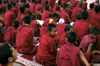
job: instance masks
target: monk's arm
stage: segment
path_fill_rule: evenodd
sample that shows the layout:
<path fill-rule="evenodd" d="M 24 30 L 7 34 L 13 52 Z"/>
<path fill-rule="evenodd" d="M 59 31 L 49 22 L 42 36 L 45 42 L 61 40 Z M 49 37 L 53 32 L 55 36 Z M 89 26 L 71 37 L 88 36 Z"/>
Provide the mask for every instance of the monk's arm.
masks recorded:
<path fill-rule="evenodd" d="M 91 27 L 92 29 L 92 25 L 90 23 L 88 32 L 89 34 Z"/>
<path fill-rule="evenodd" d="M 90 65 L 86 59 L 82 51 L 80 49 L 79 54 L 79 55 L 82 60 L 85 64 L 86 66 L 90 66 Z"/>
<path fill-rule="evenodd" d="M 67 17 L 70 22 L 70 20 L 69 13 L 68 15 L 67 13 Z"/>
<path fill-rule="evenodd" d="M 56 56 L 57 54 L 57 49 L 56 42 L 54 41 L 52 41 L 54 52 Z"/>
<path fill-rule="evenodd" d="M 34 38 L 34 30 L 32 31 L 33 37 L 33 38 L 31 42 L 31 47 L 32 47 L 36 46 L 32 43 L 35 43 L 33 42 Z"/>
<path fill-rule="evenodd" d="M 0 25 L 1 35 L 3 35 L 3 24 L 1 23 Z"/>
<path fill-rule="evenodd" d="M 87 52 L 91 52 L 92 51 L 93 43 L 89 43 L 87 50 Z"/>

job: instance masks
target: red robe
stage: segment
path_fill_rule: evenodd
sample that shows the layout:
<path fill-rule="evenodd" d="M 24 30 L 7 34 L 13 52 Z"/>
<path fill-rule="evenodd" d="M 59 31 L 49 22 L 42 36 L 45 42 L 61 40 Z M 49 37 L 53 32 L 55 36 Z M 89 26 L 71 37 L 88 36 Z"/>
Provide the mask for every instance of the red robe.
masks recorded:
<path fill-rule="evenodd" d="M 87 10 L 87 3 L 86 3 L 82 5 L 82 9 L 85 10 Z"/>
<path fill-rule="evenodd" d="M 61 14 L 61 18 L 65 20 L 66 22 L 68 20 L 67 15 L 68 13 L 63 10 L 62 10 Z"/>
<path fill-rule="evenodd" d="M 41 20 L 41 12 L 37 11 L 35 14 L 37 19 Z"/>
<path fill-rule="evenodd" d="M 82 48 L 83 52 L 87 52 L 87 50 L 90 42 L 91 43 L 95 43 L 96 41 L 96 39 L 92 39 L 90 35 L 87 35 L 83 37 L 81 43 L 80 44 L 80 48 Z"/>
<path fill-rule="evenodd" d="M 50 18 L 50 12 L 47 10 L 45 10 L 42 15 L 42 18 L 40 19 L 44 20 L 48 18 Z"/>
<path fill-rule="evenodd" d="M 35 13 L 35 8 L 36 4 L 35 3 L 31 3 L 30 6 L 31 11 L 32 9 L 32 13 Z"/>
<path fill-rule="evenodd" d="M 47 28 L 48 24 L 52 23 L 55 24 L 56 22 L 51 18 L 47 18 L 49 19 L 45 19 L 40 31 L 40 36 L 41 36 L 47 33 Z"/>
<path fill-rule="evenodd" d="M 43 8 L 43 5 L 42 5 L 38 3 L 35 7 L 35 12 L 37 12 L 37 9 L 40 8 L 38 7 Z"/>
<path fill-rule="evenodd" d="M 83 37 L 84 36 L 88 34 L 89 32 L 89 23 L 85 20 L 78 20 L 80 21 L 76 21 L 73 26 L 73 31 L 76 32 L 77 36 L 77 39 L 79 42 L 80 43 Z"/>
<path fill-rule="evenodd" d="M 45 1 L 47 0 L 41 0 L 42 5 L 45 6 Z"/>
<path fill-rule="evenodd" d="M 80 49 L 79 47 L 75 47 L 74 44 L 66 44 L 64 45 L 63 45 L 60 49 L 57 54 L 56 60 L 57 66 L 80 66 L 80 61 L 78 56 Z"/>
<path fill-rule="evenodd" d="M 79 1 L 72 1 L 73 9 L 76 7 L 77 7 Z"/>
<path fill-rule="evenodd" d="M 20 26 L 19 26 L 16 37 L 16 48 L 17 52 L 27 54 L 35 54 L 37 50 L 37 47 L 32 47 L 31 44 L 33 37 L 33 32 L 32 34 L 33 29 L 30 27 L 26 25 L 22 25 Z"/>
<path fill-rule="evenodd" d="M 0 4 L 0 8 L 4 8 L 4 5 L 2 4 Z"/>
<path fill-rule="evenodd" d="M 76 19 L 76 15 L 79 13 L 81 13 L 82 9 L 82 8 L 78 6 L 73 9 L 71 17 L 73 22 L 75 22 L 77 18 Z"/>
<path fill-rule="evenodd" d="M 40 38 L 40 42 L 36 55 L 36 57 L 39 61 L 44 62 L 49 62 L 56 59 L 55 53 L 53 47 L 52 41 L 54 41 L 54 39 L 47 33 Z M 48 39 L 47 40 L 47 38 L 48 38 Z"/>
<path fill-rule="evenodd" d="M 16 15 L 13 11 L 9 10 L 6 10 L 6 12 L 4 16 L 4 22 L 6 30 L 10 25 L 11 27 L 13 22 L 16 18 Z"/>
<path fill-rule="evenodd" d="M 13 10 L 16 15 L 17 18 L 18 13 L 18 9 L 14 7 L 12 8 L 15 10 Z"/>
<path fill-rule="evenodd" d="M 4 41 L 10 44 L 11 46 L 16 47 L 16 37 L 17 29 L 16 29 L 12 26 L 8 27 L 8 28 L 5 33 L 4 37 Z"/>
<path fill-rule="evenodd" d="M 61 0 L 63 4 L 66 4 L 68 1 L 69 0 Z"/>
<path fill-rule="evenodd" d="M 30 22 L 30 26 L 35 32 L 35 36 L 39 36 L 40 31 L 38 23 L 36 20 L 32 20 L 31 24 Z"/>
<path fill-rule="evenodd" d="M 100 51 L 100 34 L 97 39 L 96 49 Z"/>
<path fill-rule="evenodd" d="M 53 14 L 56 10 L 56 4 L 53 8 L 52 12 Z M 60 8 L 61 10 L 61 6 L 59 6 Z"/>
<path fill-rule="evenodd" d="M 100 13 L 95 13 L 90 19 L 90 23 L 92 26 L 93 28 L 95 26 L 99 28 L 100 30 Z"/>
<path fill-rule="evenodd" d="M 31 13 L 30 8 L 26 8 L 27 12 L 27 16 L 31 16 Z"/>
<path fill-rule="evenodd" d="M 61 12 L 59 11 L 55 11 L 55 13 L 57 13 L 61 18 Z"/>
<path fill-rule="evenodd" d="M 55 0 L 48 0 L 51 7 L 52 5 L 53 7 Z"/>

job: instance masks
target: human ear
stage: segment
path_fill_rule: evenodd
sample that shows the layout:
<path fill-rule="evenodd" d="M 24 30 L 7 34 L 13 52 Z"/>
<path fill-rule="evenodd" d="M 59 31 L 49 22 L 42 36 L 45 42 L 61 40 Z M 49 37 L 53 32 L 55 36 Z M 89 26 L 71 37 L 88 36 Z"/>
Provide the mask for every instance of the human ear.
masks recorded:
<path fill-rule="evenodd" d="M 13 60 L 12 56 L 11 58 L 10 56 L 8 59 L 9 62 L 12 62 Z"/>

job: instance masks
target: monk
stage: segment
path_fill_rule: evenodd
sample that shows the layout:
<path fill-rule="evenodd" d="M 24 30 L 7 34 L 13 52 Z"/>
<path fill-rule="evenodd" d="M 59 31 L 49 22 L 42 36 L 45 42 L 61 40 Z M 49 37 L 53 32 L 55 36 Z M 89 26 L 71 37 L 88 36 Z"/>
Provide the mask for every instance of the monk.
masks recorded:
<path fill-rule="evenodd" d="M 41 20 L 42 13 L 42 9 L 40 7 L 36 10 L 38 11 L 35 13 L 37 19 L 40 20 Z"/>
<path fill-rule="evenodd" d="M 50 14 L 51 14 L 49 11 L 49 5 L 46 5 L 45 7 L 45 11 L 43 12 L 42 17 L 41 19 L 44 20 L 48 18 L 50 18 Z"/>
<path fill-rule="evenodd" d="M 74 0 L 72 1 L 73 9 L 76 7 L 77 7 L 79 1 L 78 0 Z"/>
<path fill-rule="evenodd" d="M 40 32 L 40 28 L 38 28 L 42 26 L 40 24 L 37 20 L 36 22 L 36 16 L 35 15 L 31 15 L 30 19 L 31 18 L 30 28 L 31 27 L 35 32 L 34 36 L 38 36 L 39 37 Z"/>
<path fill-rule="evenodd" d="M 56 12 L 61 18 L 61 14 L 59 5 L 57 5 L 56 8 L 55 14 Z"/>
<path fill-rule="evenodd" d="M 83 10 L 87 10 L 87 2 L 86 1 L 88 0 L 83 0 L 82 10 L 83 8 Z"/>
<path fill-rule="evenodd" d="M 29 26 L 31 21 L 30 18 L 31 17 L 25 16 L 23 19 L 23 25 L 19 26 L 16 37 L 16 48 L 17 52 L 25 54 L 34 54 L 32 55 L 36 54 L 37 50 L 37 46 L 35 46 L 33 41 L 34 37 L 33 39 L 34 36 L 34 32 L 33 29 Z"/>
<path fill-rule="evenodd" d="M 85 11 L 84 10 L 81 14 L 81 20 L 75 22 L 73 26 L 73 31 L 76 32 L 77 36 L 77 40 L 79 44 L 80 43 L 83 37 L 84 36 L 88 34 L 89 33 L 90 25 L 87 21 L 88 15 L 89 14 Z"/>
<path fill-rule="evenodd" d="M 2 5 L 2 0 L 0 0 L 0 8 L 4 8 L 3 3 Z"/>
<path fill-rule="evenodd" d="M 16 15 L 13 11 L 13 7 L 9 2 L 7 6 L 8 10 L 7 8 L 4 18 L 4 24 L 6 29 L 10 26 L 12 26 L 12 22 L 16 19 Z"/>
<path fill-rule="evenodd" d="M 69 1 L 67 0 L 62 0 L 62 3 L 65 4 Z"/>
<path fill-rule="evenodd" d="M 99 0 L 95 0 L 95 2 L 93 2 L 94 6 L 94 9 L 96 5 L 99 5 Z"/>
<path fill-rule="evenodd" d="M 77 14 L 82 12 L 82 8 L 83 2 L 79 2 L 77 7 L 74 8 L 72 12 L 71 18 L 73 19 L 70 19 L 74 22 L 75 22 L 77 18 L 76 17 Z"/>
<path fill-rule="evenodd" d="M 16 47 L 16 37 L 17 29 L 19 25 L 19 22 L 16 20 L 13 21 L 13 26 L 8 27 L 8 28 L 5 33 L 4 37 L 4 41 L 10 44 L 11 46 Z"/>
<path fill-rule="evenodd" d="M 32 0 L 31 4 L 30 2 L 30 8 L 33 14 L 35 13 L 35 7 L 36 5 L 35 0 Z"/>
<path fill-rule="evenodd" d="M 93 15 L 90 19 L 90 23 L 92 26 L 93 28 L 95 26 L 99 28 L 100 30 L 100 21 L 99 23 L 100 19 L 99 20 L 100 16 L 100 6 L 98 5 L 96 6 L 95 7 L 95 12 L 97 13 L 93 14 Z"/>
<path fill-rule="evenodd" d="M 90 66 L 90 65 L 84 56 L 83 52 L 82 51 L 81 49 L 80 51 L 80 47 L 76 47 L 75 44 L 75 43 L 77 36 L 75 32 L 71 31 L 67 33 L 66 37 L 66 41 L 67 43 L 61 47 L 57 54 L 56 60 L 57 66 L 80 66 L 80 61 L 79 56 L 85 64 L 85 66 Z"/>
<path fill-rule="evenodd" d="M 27 11 L 27 16 L 31 16 L 32 12 L 30 9 L 30 6 L 28 2 L 26 5 L 25 3 L 26 8 L 25 8 Z"/>
<path fill-rule="evenodd" d="M 47 33 L 40 38 L 40 42 L 36 55 L 36 61 L 39 62 L 45 66 L 56 66 L 56 60 L 57 48 L 55 40 L 53 39 L 57 34 L 57 29 L 56 25 L 52 24 L 49 24 L 47 27 L 47 32 L 49 33 Z M 47 38 L 48 38 L 48 39 L 47 40 Z"/>
<path fill-rule="evenodd" d="M 40 31 L 40 36 L 41 36 L 47 33 L 47 25 L 51 23 L 56 24 L 57 24 L 57 23 L 59 20 L 59 15 L 57 13 L 53 13 L 52 16 L 52 18 L 45 19 Z"/>
<path fill-rule="evenodd" d="M 53 7 L 55 0 L 48 0 L 51 7 L 52 5 Z"/>
<path fill-rule="evenodd" d="M 70 25 L 66 25 L 64 29 L 65 31 L 61 36 L 59 42 L 59 47 L 60 47 L 67 43 L 66 40 L 66 35 L 68 32 L 73 30 L 73 29 Z"/>

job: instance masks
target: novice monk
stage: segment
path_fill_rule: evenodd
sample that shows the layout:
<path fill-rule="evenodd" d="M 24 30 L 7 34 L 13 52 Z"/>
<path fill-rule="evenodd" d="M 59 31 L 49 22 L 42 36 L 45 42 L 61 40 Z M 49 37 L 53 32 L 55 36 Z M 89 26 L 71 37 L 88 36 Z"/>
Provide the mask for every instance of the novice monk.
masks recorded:
<path fill-rule="evenodd" d="M 36 10 L 38 11 L 35 13 L 37 19 L 40 20 L 41 20 L 42 13 L 42 9 L 40 7 Z"/>
<path fill-rule="evenodd" d="M 30 2 L 30 9 L 32 10 L 32 14 L 36 13 L 35 12 L 35 7 L 36 5 L 35 0 L 32 0 L 31 4 Z"/>
<path fill-rule="evenodd" d="M 66 25 L 64 29 L 65 31 L 61 36 L 59 42 L 59 47 L 60 47 L 67 43 L 66 40 L 66 35 L 68 32 L 73 30 L 73 29 L 70 25 Z"/>
<path fill-rule="evenodd" d="M 68 32 L 66 36 L 66 41 L 67 43 L 61 47 L 57 54 L 56 60 L 57 66 L 80 66 L 80 61 L 79 56 L 85 64 L 86 66 L 90 66 L 90 65 L 84 56 L 83 52 L 82 51 L 81 49 L 80 51 L 80 47 L 76 47 L 75 44 L 75 43 L 77 36 L 75 32 L 71 31 L 72 32 Z"/>
<path fill-rule="evenodd" d="M 47 27 L 47 32 L 49 33 L 47 33 L 40 38 L 40 42 L 36 56 L 36 58 L 37 62 L 38 62 L 44 65 L 45 66 L 56 66 L 56 64 L 55 59 L 56 61 L 57 48 L 56 43 L 53 38 L 57 35 L 57 29 L 56 25 L 52 24 L 49 24 Z"/>
<path fill-rule="evenodd" d="M 17 6 L 15 2 L 12 3 L 13 7 L 13 10 L 16 15 L 16 17 L 17 17 L 19 9 L 18 11 Z"/>
<path fill-rule="evenodd" d="M 83 10 L 87 10 L 87 2 L 86 1 L 88 0 L 83 0 L 82 10 L 83 8 Z"/>
<path fill-rule="evenodd" d="M 13 6 L 12 5 L 8 3 L 7 8 L 9 9 L 7 9 L 5 14 L 4 17 L 4 24 L 6 29 L 10 26 L 12 26 L 12 22 L 16 19 L 16 15 L 13 11 Z"/>
<path fill-rule="evenodd" d="M 30 22 L 31 22 L 30 17 L 26 16 L 23 18 L 23 25 L 19 26 L 18 31 L 16 37 L 16 48 L 17 52 L 25 54 L 35 54 L 37 51 L 37 47 L 34 45 L 33 38 L 34 40 L 33 36 L 34 38 L 34 33 L 33 29 L 29 26 Z"/>
<path fill-rule="evenodd" d="M 9 26 L 5 33 L 4 37 L 4 41 L 10 44 L 11 46 L 16 47 L 16 37 L 17 29 L 19 26 L 19 22 L 16 20 L 13 21 L 13 26 Z"/>
<path fill-rule="evenodd" d="M 55 13 L 57 13 L 61 18 L 60 6 L 58 5 L 57 4 L 56 9 Z"/>
<path fill-rule="evenodd" d="M 17 54 L 14 48 L 13 47 L 12 48 L 10 44 L 6 43 L 4 43 L 4 44 L 0 46 L 0 62 L 2 65 L 3 66 L 13 66 L 13 62 L 17 59 Z"/>
<path fill-rule="evenodd" d="M 30 9 L 30 6 L 28 2 L 26 5 L 25 3 L 25 7 L 27 8 L 25 8 L 27 11 L 27 16 L 31 16 L 32 12 Z"/>
<path fill-rule="evenodd" d="M 37 20 L 36 22 L 36 16 L 35 15 L 31 15 L 30 19 L 31 18 L 30 28 L 31 27 L 35 32 L 34 36 L 39 36 L 40 32 L 40 28 L 39 27 L 41 26 Z"/>

